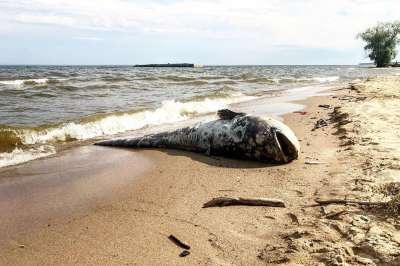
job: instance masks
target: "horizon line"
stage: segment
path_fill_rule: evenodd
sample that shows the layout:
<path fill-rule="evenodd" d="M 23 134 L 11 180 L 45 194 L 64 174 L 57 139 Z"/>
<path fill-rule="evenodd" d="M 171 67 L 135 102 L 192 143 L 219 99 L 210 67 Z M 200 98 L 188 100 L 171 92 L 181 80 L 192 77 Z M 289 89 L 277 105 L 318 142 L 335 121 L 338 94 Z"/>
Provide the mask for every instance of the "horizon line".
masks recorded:
<path fill-rule="evenodd" d="M 353 64 L 203 64 L 195 64 L 193 65 L 202 66 L 255 66 L 356 66 L 362 64 L 375 64 L 372 62 L 359 62 L 361 63 Z M 138 64 L 136 64 L 0 64 L 0 66 L 134 66 Z"/>

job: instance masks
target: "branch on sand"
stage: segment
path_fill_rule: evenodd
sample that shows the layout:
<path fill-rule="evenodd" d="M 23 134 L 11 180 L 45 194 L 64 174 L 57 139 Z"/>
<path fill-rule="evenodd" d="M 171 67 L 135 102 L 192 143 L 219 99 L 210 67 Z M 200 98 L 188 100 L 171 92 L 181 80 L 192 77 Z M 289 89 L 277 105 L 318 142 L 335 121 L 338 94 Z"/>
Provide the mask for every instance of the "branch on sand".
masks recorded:
<path fill-rule="evenodd" d="M 221 207 L 237 205 L 252 206 L 258 206 L 279 207 L 285 207 L 285 205 L 283 201 L 278 199 L 256 198 L 245 198 L 237 197 L 233 198 L 227 197 L 218 197 L 209 201 L 203 205 L 203 208 L 216 207 Z"/>
<path fill-rule="evenodd" d="M 168 238 L 170 240 L 176 245 L 181 248 L 188 250 L 190 249 L 190 246 L 184 243 L 176 237 L 175 236 L 171 234 Z"/>
<path fill-rule="evenodd" d="M 324 206 L 332 204 L 345 205 L 351 204 L 367 206 L 383 206 L 387 205 L 387 202 L 373 202 L 365 201 L 353 200 L 337 199 L 333 199 L 323 200 L 317 199 L 315 200 L 317 204 L 313 206 Z"/>

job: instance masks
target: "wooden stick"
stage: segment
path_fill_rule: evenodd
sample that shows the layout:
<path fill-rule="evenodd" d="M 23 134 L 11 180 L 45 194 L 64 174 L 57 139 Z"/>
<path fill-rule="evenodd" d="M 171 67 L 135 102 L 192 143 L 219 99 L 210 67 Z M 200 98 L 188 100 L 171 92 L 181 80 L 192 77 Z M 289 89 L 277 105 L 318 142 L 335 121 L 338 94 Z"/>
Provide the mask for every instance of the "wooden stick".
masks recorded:
<path fill-rule="evenodd" d="M 350 213 L 348 211 L 344 210 L 342 211 L 337 212 L 333 213 L 330 213 L 325 216 L 325 218 L 334 220 L 338 220 L 342 214 L 345 214 Z"/>
<path fill-rule="evenodd" d="M 334 199 L 324 200 L 316 199 L 317 205 L 315 206 L 326 205 L 335 204 L 339 204 L 343 205 L 352 204 L 368 206 L 376 205 L 380 205 L 382 206 L 388 204 L 385 202 L 372 202 L 366 201 L 350 200 L 338 199 Z"/>
<path fill-rule="evenodd" d="M 189 250 L 190 248 L 190 246 L 184 243 L 177 238 L 173 235 L 172 234 L 167 238 L 169 239 L 175 244 L 179 247 L 181 247 L 181 248 Z"/>
<path fill-rule="evenodd" d="M 278 199 L 256 198 L 244 198 L 238 197 L 234 198 L 224 197 L 218 197 L 209 201 L 203 205 L 203 208 L 216 207 L 222 207 L 235 205 L 256 206 L 280 207 L 285 207 L 285 205 L 283 201 Z"/>

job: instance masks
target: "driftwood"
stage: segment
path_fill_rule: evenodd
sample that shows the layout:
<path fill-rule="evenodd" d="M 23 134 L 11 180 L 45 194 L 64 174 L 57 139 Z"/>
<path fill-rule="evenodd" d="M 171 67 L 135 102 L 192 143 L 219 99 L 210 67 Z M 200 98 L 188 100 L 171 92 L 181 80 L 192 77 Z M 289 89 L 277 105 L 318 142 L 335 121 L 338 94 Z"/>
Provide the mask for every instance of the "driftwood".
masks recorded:
<path fill-rule="evenodd" d="M 209 201 L 203 205 L 203 208 L 216 207 L 222 207 L 235 205 L 256 206 L 280 207 L 285 207 L 285 205 L 283 201 L 278 199 L 256 198 L 243 198 L 239 197 L 235 198 L 225 197 L 218 197 Z"/>
<path fill-rule="evenodd" d="M 305 164 L 312 165 L 326 164 L 324 163 L 326 162 L 315 161 L 305 161 Z"/>
<path fill-rule="evenodd" d="M 190 246 L 184 243 L 177 238 L 175 236 L 171 234 L 168 238 L 170 240 L 176 245 L 181 248 L 188 250 L 190 249 Z"/>
<path fill-rule="evenodd" d="M 317 199 L 315 200 L 317 204 L 314 206 L 323 206 L 333 204 L 345 205 L 349 204 L 353 204 L 367 206 L 383 206 L 387 204 L 387 202 L 371 202 L 367 201 L 351 200 L 339 199 L 335 199 L 323 200 Z"/>
<path fill-rule="evenodd" d="M 321 104 L 317 106 L 321 108 L 330 109 L 331 107 L 331 106 L 327 104 Z"/>
<path fill-rule="evenodd" d="M 333 220 L 339 220 L 341 215 L 349 213 L 348 211 L 344 210 L 345 211 L 341 211 L 327 214 L 325 217 L 325 218 Z"/>

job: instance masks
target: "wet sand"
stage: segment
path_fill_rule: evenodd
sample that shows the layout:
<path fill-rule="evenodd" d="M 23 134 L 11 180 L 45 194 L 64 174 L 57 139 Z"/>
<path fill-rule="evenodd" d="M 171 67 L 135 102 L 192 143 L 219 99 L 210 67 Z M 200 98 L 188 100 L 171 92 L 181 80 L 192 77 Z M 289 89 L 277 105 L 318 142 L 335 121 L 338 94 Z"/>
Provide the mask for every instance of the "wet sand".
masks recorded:
<path fill-rule="evenodd" d="M 42 227 L 63 221 L 69 217 L 82 214 L 94 209 L 99 206 L 109 203 L 125 192 L 129 186 L 133 185 L 135 179 L 152 169 L 153 165 L 150 159 L 132 151 L 126 150 L 112 150 L 105 151 L 97 146 L 84 146 L 65 151 L 53 157 L 34 161 L 21 165 L 0 170 L 0 211 L 1 215 L 0 232 L 0 246 L 11 239 L 31 232 Z"/>
<path fill-rule="evenodd" d="M 327 126 L 313 130 L 317 120 L 332 118 L 333 106 L 343 106 L 347 103 L 342 97 L 354 97 L 355 92 L 344 88 L 333 88 L 330 95 L 313 97 L 294 103 L 307 105 L 302 111 L 284 115 L 284 122 L 293 129 L 301 142 L 302 152 L 299 159 L 287 165 L 268 165 L 260 163 L 215 157 L 208 157 L 201 154 L 167 150 L 147 150 L 133 151 L 101 147 L 83 147 L 76 150 L 79 155 L 86 149 L 89 158 L 85 160 L 80 156 L 71 155 L 69 160 L 61 160 L 59 164 L 43 165 L 48 159 L 29 163 L 28 170 L 26 165 L 0 172 L 0 189 L 3 189 L 0 210 L 7 218 L 0 231 L 4 235 L 0 260 L 0 264 L 23 265 L 122 265 L 273 265 L 277 264 L 298 265 L 315 265 L 335 261 L 357 265 L 356 259 L 372 260 L 370 254 L 354 253 L 353 247 L 356 243 L 346 237 L 340 229 L 348 223 L 355 227 L 361 214 L 371 221 L 375 219 L 357 209 L 339 225 L 333 220 L 326 218 L 326 214 L 340 210 L 339 206 L 310 207 L 316 198 L 340 198 L 361 196 L 365 192 L 353 190 L 354 179 L 359 177 L 359 159 L 350 154 L 339 133 L 337 123 L 329 122 Z M 241 206 L 203 209 L 202 204 L 217 196 L 265 197 L 282 199 L 286 204 L 286 208 L 251 207 Z M 178 257 L 182 250 L 167 239 L 171 233 L 191 246 L 190 255 L 184 258 Z M 14 174 L 23 174 L 24 169 L 38 175 L 17 179 Z M 319 107 L 326 103 L 329 108 Z M 74 169 L 82 173 L 77 176 Z"/>

